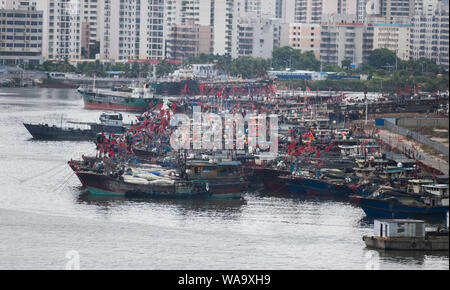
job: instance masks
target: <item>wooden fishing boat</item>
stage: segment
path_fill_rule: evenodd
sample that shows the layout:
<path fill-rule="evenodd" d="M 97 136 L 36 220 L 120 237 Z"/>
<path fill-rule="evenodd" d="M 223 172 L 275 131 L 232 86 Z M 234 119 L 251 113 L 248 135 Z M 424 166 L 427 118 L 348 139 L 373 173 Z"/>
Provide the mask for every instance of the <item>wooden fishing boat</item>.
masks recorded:
<path fill-rule="evenodd" d="M 117 196 L 135 198 L 207 198 L 212 197 L 212 193 L 209 191 L 207 183 L 200 181 L 189 181 L 178 178 L 168 179 L 164 179 L 149 181 L 143 178 L 123 175 L 123 176 L 113 176 L 91 171 L 74 171 L 82 184 L 92 195 L 105 196 Z"/>
<path fill-rule="evenodd" d="M 211 197 L 218 198 L 241 198 L 241 195 L 243 179 L 241 173 L 241 163 L 238 161 L 231 161 L 211 162 L 203 160 L 190 160 L 186 162 L 186 173 L 189 180 L 203 180 L 209 185 L 209 189 L 211 193 Z"/>

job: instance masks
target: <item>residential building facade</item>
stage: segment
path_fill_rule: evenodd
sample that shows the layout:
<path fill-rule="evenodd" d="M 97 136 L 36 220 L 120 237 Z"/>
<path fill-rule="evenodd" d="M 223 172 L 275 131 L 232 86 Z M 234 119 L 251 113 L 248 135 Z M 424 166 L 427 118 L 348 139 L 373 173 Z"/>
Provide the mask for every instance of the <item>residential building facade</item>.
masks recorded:
<path fill-rule="evenodd" d="M 368 25 L 356 22 L 356 19 L 335 19 L 331 18 L 329 22 L 324 22 L 321 27 L 320 59 L 322 62 L 335 64 L 341 67 L 343 61 L 349 61 L 357 67 L 366 62 L 373 49 L 373 44 L 374 30 L 373 25 Z"/>
<path fill-rule="evenodd" d="M 385 48 L 395 52 L 398 57 L 403 60 L 410 60 L 410 38 L 411 24 L 374 24 L 374 34 L 373 49 Z"/>
<path fill-rule="evenodd" d="M 280 46 L 289 46 L 302 52 L 312 51 L 317 59 L 320 59 L 320 52 L 321 30 L 321 24 L 295 23 L 287 23 L 281 25 L 281 37 Z"/>
<path fill-rule="evenodd" d="M 0 4 L 0 65 L 6 65 L 37 64 L 42 63 L 43 59 L 42 55 L 43 31 L 43 11 L 36 10 L 36 1 L 22 1 L 18 2 L 2 1 Z"/>
<path fill-rule="evenodd" d="M 434 60 L 438 64 L 448 69 L 449 65 L 449 16 L 448 5 L 446 9 L 443 8 L 433 12 L 424 14 L 417 14 L 412 18 L 411 39 L 411 58 L 416 60 L 422 58 L 426 58 Z"/>
<path fill-rule="evenodd" d="M 81 59 L 81 29 L 81 5 L 80 1 L 64 0 L 39 0 L 37 3 L 37 9 L 43 11 L 43 55 L 45 59 L 56 61 L 76 61 Z"/>

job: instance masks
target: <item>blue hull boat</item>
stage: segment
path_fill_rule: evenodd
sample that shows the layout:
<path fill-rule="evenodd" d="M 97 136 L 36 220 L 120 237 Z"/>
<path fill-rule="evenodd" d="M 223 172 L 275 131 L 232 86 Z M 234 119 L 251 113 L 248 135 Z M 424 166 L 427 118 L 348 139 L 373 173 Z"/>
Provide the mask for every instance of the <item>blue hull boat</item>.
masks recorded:
<path fill-rule="evenodd" d="M 354 191 L 344 184 L 336 184 L 320 180 L 298 177 L 288 177 L 284 178 L 289 190 L 292 194 L 301 195 L 316 196 L 339 197 L 346 197 L 355 193 Z"/>
<path fill-rule="evenodd" d="M 449 206 L 433 206 L 435 207 L 428 206 L 423 203 L 413 199 L 407 198 L 388 198 L 384 199 L 368 198 L 360 198 L 359 205 L 368 217 L 376 218 L 402 219 L 408 218 L 419 219 L 434 218 L 438 219 L 445 218 L 446 214 L 449 210 Z"/>

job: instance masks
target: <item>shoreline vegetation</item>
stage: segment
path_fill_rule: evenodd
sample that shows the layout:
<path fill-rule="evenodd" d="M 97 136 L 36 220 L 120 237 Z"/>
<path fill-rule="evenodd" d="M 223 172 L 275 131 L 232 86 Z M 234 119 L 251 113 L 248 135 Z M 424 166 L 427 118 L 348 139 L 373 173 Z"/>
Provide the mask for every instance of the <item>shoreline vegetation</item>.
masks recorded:
<path fill-rule="evenodd" d="M 400 94 L 405 93 L 446 91 L 449 87 L 449 78 L 448 69 L 439 66 L 431 60 L 424 59 L 404 61 L 398 58 L 395 53 L 387 49 L 375 49 L 368 58 L 367 62 L 358 68 L 352 68 L 350 59 L 342 61 L 341 67 L 334 64 L 322 63 L 314 57 L 312 52 L 301 52 L 290 47 L 275 48 L 271 59 L 244 57 L 233 59 L 228 55 L 209 55 L 203 54 L 188 59 L 179 64 L 174 64 L 164 60 L 156 65 L 156 77 L 166 76 L 181 68 L 194 64 L 213 64 L 220 74 L 247 79 L 265 77 L 270 70 L 285 71 L 305 70 L 334 72 L 344 75 L 364 75 L 368 76 L 367 80 L 351 80 L 347 79 L 333 80 L 276 80 L 277 85 L 294 90 L 304 90 L 307 86 L 310 90 L 331 91 L 363 91 L 366 87 L 370 92 L 389 93 L 395 92 Z M 75 67 L 66 60 L 58 63 L 47 61 L 40 65 L 22 67 L 29 70 L 37 70 L 49 72 L 63 72 L 81 74 L 91 77 L 107 77 L 109 71 L 122 72 L 121 77 L 134 78 L 151 75 L 153 71 L 153 65 L 146 63 L 103 63 L 99 61 L 78 63 Z M 54 83 L 48 79 L 43 82 Z"/>

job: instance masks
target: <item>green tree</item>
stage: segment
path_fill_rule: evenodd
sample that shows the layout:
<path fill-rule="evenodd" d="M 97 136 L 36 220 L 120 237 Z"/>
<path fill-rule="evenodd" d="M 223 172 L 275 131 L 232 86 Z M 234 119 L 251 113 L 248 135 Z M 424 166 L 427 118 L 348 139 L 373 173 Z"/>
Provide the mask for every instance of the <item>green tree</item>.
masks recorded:
<path fill-rule="evenodd" d="M 352 60 L 348 59 L 344 59 L 346 60 L 343 60 L 341 64 L 342 66 L 342 68 L 344 68 L 348 70 L 349 68 L 350 70 L 350 66 L 352 62 Z"/>
<path fill-rule="evenodd" d="M 382 69 L 380 68 L 386 69 L 387 64 L 388 65 L 393 66 L 400 64 L 401 64 L 401 59 L 397 58 L 396 53 L 385 48 L 380 48 L 382 49 L 377 49 L 373 50 L 368 58 L 368 64 L 373 67 L 377 69 Z"/>
<path fill-rule="evenodd" d="M 284 47 L 278 47 L 273 50 L 272 57 L 272 66 L 276 69 L 281 69 L 289 67 L 293 69 L 314 70 L 320 70 L 320 61 L 316 59 L 314 53 L 310 51 L 302 52 L 291 47 L 286 46 Z"/>
<path fill-rule="evenodd" d="M 100 42 L 98 41 L 92 42 L 94 43 L 89 44 L 89 59 L 94 59 L 96 58 L 96 54 L 100 53 Z"/>
<path fill-rule="evenodd" d="M 156 75 L 159 77 L 166 76 L 169 74 L 174 72 L 177 67 L 176 65 L 170 63 L 165 59 L 158 63 L 156 70 Z"/>

